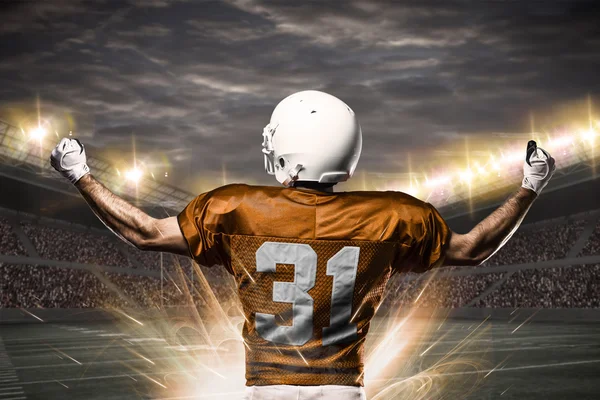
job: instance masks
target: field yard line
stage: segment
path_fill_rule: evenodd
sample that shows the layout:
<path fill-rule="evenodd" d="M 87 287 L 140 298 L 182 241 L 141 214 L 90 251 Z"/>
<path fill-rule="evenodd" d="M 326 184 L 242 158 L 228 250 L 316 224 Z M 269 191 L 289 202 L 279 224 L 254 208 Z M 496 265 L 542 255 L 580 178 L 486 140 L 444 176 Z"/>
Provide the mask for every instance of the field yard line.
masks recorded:
<path fill-rule="evenodd" d="M 0 365 L 2 365 L 0 380 L 0 385 L 4 390 L 0 390 L 0 396 L 4 400 L 8 400 L 25 399 L 25 396 L 21 396 L 24 392 L 22 386 L 19 384 L 16 372 L 12 369 L 13 365 L 3 343 L 2 337 L 0 337 Z M 19 397 L 14 397 L 15 394 Z M 11 397 L 5 397 L 7 396 L 13 396 Z"/>
<path fill-rule="evenodd" d="M 20 390 L 15 390 L 17 391 L 8 392 L 4 392 L 0 393 L 0 396 L 19 395 L 25 394 L 24 393 L 24 391 Z M 2 398 L 1 396 L 0 398 Z"/>

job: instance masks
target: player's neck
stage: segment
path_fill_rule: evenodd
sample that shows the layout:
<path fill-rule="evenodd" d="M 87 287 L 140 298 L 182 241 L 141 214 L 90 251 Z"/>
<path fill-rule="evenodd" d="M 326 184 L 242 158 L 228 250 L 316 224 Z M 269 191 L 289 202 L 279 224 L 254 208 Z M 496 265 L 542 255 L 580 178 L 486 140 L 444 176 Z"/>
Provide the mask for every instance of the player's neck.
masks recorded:
<path fill-rule="evenodd" d="M 329 184 L 325 184 L 314 182 L 299 182 L 294 185 L 295 189 L 306 190 L 317 191 L 327 193 L 333 193 L 334 191 L 333 189 L 334 185 Z"/>

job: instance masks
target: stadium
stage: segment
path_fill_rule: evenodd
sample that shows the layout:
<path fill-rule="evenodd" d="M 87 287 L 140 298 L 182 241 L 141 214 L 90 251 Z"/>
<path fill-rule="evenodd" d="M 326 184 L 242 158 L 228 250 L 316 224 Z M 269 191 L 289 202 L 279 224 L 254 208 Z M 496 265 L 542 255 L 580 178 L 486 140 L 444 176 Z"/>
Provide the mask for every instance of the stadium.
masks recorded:
<path fill-rule="evenodd" d="M 185 257 L 140 251 L 116 239 L 96 218 L 71 185 L 64 182 L 43 162 L 53 143 L 51 139 L 31 145 L 31 134 L 4 121 L 1 130 L 2 157 L 1 262 L 2 290 L 0 316 L 2 330 L 0 398 L 94 398 L 98 390 L 104 398 L 116 398 L 123 393 L 140 398 L 234 398 L 242 393 L 243 346 L 239 335 L 243 318 L 235 298 L 235 284 L 224 270 L 200 266 Z M 385 300 L 378 311 L 367 349 L 373 377 L 366 377 L 366 387 L 373 398 L 423 398 L 456 391 L 464 398 L 524 398 L 524 393 L 538 391 L 542 382 L 548 399 L 559 399 L 577 392 L 577 399 L 594 398 L 599 389 L 594 379 L 599 367 L 597 339 L 600 333 L 600 211 L 597 207 L 600 180 L 595 178 L 597 142 L 586 137 L 549 141 L 550 150 L 570 155 L 561 159 L 560 172 L 509 243 L 481 266 L 464 268 L 446 267 L 424 274 L 397 275 L 387 286 Z M 106 162 L 90 157 L 89 163 L 108 186 L 153 214 L 174 213 L 193 198 L 192 194 L 147 177 L 138 177 L 133 185 L 124 185 L 120 173 Z M 465 231 L 491 211 L 509 188 L 479 183 L 478 191 L 466 197 L 460 171 L 442 181 L 452 195 L 434 200 L 455 231 Z M 394 185 L 390 176 L 369 175 L 371 184 Z M 501 169 L 507 174 L 515 173 L 511 163 L 508 159 Z M 431 195 L 441 191 L 426 184 Z M 587 385 L 579 384 L 584 376 L 589 380 Z M 419 397 L 422 390 L 430 394 Z"/>
<path fill-rule="evenodd" d="M 599 399 L 600 389 L 600 101 L 597 90 L 600 7 L 591 0 L 550 0 L 542 2 L 385 1 L 159 0 L 86 1 L 74 0 L 0 1 L 0 326 L 0 400 L 179 400 L 286 400 Z"/>

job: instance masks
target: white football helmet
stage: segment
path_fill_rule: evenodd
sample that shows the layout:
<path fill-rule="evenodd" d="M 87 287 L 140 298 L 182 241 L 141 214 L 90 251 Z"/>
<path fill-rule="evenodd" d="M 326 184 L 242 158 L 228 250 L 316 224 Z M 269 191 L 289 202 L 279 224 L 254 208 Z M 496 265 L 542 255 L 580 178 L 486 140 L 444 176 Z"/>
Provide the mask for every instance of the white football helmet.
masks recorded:
<path fill-rule="evenodd" d="M 273 111 L 270 122 L 263 130 L 263 151 L 266 171 L 285 186 L 293 186 L 295 181 L 309 181 L 323 183 L 336 183 L 348 180 L 354 172 L 362 150 L 362 131 L 355 114 L 350 107 L 336 97 L 320 91 L 309 90 L 295 93 L 282 100 Z"/>

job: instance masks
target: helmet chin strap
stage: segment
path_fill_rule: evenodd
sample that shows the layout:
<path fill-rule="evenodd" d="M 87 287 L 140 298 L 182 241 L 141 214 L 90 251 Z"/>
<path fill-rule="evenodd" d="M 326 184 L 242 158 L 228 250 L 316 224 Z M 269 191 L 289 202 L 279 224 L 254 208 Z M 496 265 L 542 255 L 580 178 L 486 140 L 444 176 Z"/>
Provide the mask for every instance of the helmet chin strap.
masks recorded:
<path fill-rule="evenodd" d="M 296 166 L 290 169 L 289 168 L 288 174 L 287 172 L 288 178 L 282 183 L 286 186 L 293 186 L 293 183 L 297 181 L 299 172 L 304 168 L 301 164 L 297 164 Z"/>

